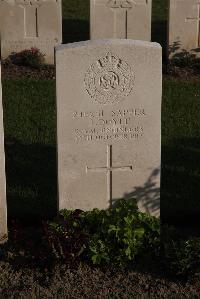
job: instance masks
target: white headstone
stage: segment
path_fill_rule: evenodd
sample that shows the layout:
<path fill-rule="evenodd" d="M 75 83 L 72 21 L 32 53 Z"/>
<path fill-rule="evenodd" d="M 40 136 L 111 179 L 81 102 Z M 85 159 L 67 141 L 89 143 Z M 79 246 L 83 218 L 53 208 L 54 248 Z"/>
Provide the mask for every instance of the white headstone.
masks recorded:
<path fill-rule="evenodd" d="M 115 38 L 130 39 L 150 41 L 151 39 L 151 16 L 152 0 L 90 0 L 90 31 L 91 39 Z"/>
<path fill-rule="evenodd" d="M 33 47 L 39 48 L 46 56 L 45 57 L 47 63 L 54 63 L 54 47 L 62 42 L 62 13 L 61 0 L 0 0 L 0 20 L 1 42 L 1 52 L 2 58 L 5 58 L 13 52 L 19 52 L 25 49 L 29 49 Z"/>
<path fill-rule="evenodd" d="M 169 56 L 172 57 L 176 54 L 182 52 L 184 49 L 188 52 L 197 56 L 200 56 L 200 0 L 169 0 L 169 36 L 168 40 L 169 48 Z"/>
<path fill-rule="evenodd" d="M 140 210 L 159 216 L 160 166 L 161 109 L 161 60 L 162 53 L 160 45 L 154 43 L 129 40 L 97 40 L 58 46 L 56 52 L 57 92 L 57 119 L 58 155 L 59 208 L 90 210 L 94 208 L 105 209 L 112 205 L 118 198 L 137 198 Z"/>
<path fill-rule="evenodd" d="M 3 122 L 3 118 L 2 99 L 1 80 L 1 65 L 0 68 L 0 244 L 6 241 L 7 239 L 7 217 L 6 198 L 6 194 L 5 165 L 4 143 L 4 137 Z"/>

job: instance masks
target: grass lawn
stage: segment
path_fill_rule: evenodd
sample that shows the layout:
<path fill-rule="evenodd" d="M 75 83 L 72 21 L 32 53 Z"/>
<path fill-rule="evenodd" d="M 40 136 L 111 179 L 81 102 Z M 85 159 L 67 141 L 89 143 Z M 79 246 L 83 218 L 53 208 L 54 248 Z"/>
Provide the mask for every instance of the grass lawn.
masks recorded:
<path fill-rule="evenodd" d="M 200 175 L 200 111 L 199 107 L 200 103 L 200 86 L 199 82 L 175 82 L 171 80 L 164 81 L 163 100 L 162 127 L 162 177 L 161 200 L 162 216 L 169 221 L 173 220 L 178 222 L 179 220 L 187 226 L 193 221 L 197 223 L 198 216 L 200 213 L 200 188 L 199 190 Z"/>
<path fill-rule="evenodd" d="M 13 80 L 5 80 L 3 84 L 3 88 L 6 147 L 6 161 L 8 196 L 8 210 L 10 216 L 31 219 L 31 217 L 48 217 L 56 213 L 57 184 L 56 179 L 56 148 L 55 81 Z M 191 220 L 200 213 L 199 189 L 200 173 L 200 108 L 200 87 L 199 82 L 184 82 L 167 79 L 164 81 L 163 100 L 162 129 L 162 215 L 168 221 L 180 219 L 184 221 L 188 216 Z"/>
<path fill-rule="evenodd" d="M 11 216 L 27 218 L 28 220 L 32 216 L 46 217 L 56 212 L 56 146 L 55 148 L 56 140 L 55 83 L 54 81 L 8 80 L 3 83 L 4 112 L 5 126 L 6 154 L 7 189 L 8 205 L 8 211 Z"/>
<path fill-rule="evenodd" d="M 3 80 L 3 90 L 6 148 L 7 193 L 8 197 L 8 208 L 9 216 L 24 218 L 28 220 L 39 218 L 50 217 L 56 213 L 57 199 L 56 142 L 55 81 L 41 81 L 28 80 Z M 200 85 L 198 81 L 182 82 L 169 79 L 165 79 L 163 93 L 162 136 L 162 217 L 168 221 L 181 221 L 187 225 L 200 213 L 200 194 L 199 190 L 200 172 Z M 69 42 L 89 39 L 89 0 L 63 0 L 63 32 L 64 42 Z M 153 0 L 153 20 L 152 24 L 153 36 L 153 41 L 158 41 L 166 45 L 166 24 L 167 0 Z"/>

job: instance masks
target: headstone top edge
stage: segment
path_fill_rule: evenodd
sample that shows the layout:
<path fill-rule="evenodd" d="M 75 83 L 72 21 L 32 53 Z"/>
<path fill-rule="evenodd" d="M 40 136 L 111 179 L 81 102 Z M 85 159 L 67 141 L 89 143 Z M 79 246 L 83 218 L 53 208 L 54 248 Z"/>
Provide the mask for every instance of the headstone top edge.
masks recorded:
<path fill-rule="evenodd" d="M 90 2 L 93 4 L 95 4 L 96 0 L 91 0 Z M 99 2 L 103 2 L 103 3 L 107 1 L 105 0 L 98 0 Z M 151 4 L 152 2 L 152 0 L 148 0 L 148 4 Z M 137 1 L 140 2 L 140 0 Z M 133 2 L 135 2 L 134 0 Z"/>
<path fill-rule="evenodd" d="M 191 3 L 191 0 L 169 0 L 169 2 L 186 2 Z M 195 2 L 196 1 L 198 3 L 199 0 L 193 0 Z"/>
<path fill-rule="evenodd" d="M 37 3 L 44 2 L 42 3 L 49 2 L 56 2 L 54 3 L 59 2 L 60 2 L 63 0 L 0 0 L 0 4 L 2 2 L 13 4 L 15 3 L 18 4 L 34 3 L 36 2 Z"/>
<path fill-rule="evenodd" d="M 138 46 L 148 48 L 155 48 L 162 49 L 161 45 L 159 43 L 153 42 L 143 41 L 139 40 L 125 39 L 98 39 L 94 40 L 90 40 L 78 42 L 63 44 L 56 46 L 56 51 L 61 51 L 67 49 L 71 49 L 81 47 L 93 46 L 114 45 L 124 46 L 127 45 Z"/>

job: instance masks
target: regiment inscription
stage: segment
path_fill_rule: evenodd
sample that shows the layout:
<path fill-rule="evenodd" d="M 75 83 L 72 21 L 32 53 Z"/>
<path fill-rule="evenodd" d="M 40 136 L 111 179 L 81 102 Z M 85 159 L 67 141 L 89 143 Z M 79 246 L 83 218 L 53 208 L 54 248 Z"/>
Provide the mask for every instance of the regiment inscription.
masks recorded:
<path fill-rule="evenodd" d="M 143 137 L 144 132 L 144 128 L 141 119 L 147 116 L 144 109 L 135 108 L 131 108 L 127 110 L 110 110 L 112 111 L 102 110 L 90 112 L 83 112 L 77 111 L 73 112 L 72 121 L 74 124 L 74 141 L 78 143 L 81 142 L 107 141 L 120 140 L 139 139 Z M 82 121 L 82 128 L 76 128 L 75 121 Z"/>

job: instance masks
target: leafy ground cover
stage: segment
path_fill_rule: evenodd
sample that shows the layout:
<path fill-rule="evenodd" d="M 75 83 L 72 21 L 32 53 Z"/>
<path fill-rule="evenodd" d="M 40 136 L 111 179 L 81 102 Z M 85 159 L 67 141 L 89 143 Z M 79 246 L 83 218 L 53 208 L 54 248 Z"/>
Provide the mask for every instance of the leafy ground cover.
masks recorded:
<path fill-rule="evenodd" d="M 108 212 L 104 211 L 83 212 L 79 211 L 70 212 L 65 210 L 50 226 L 44 225 L 45 233 L 35 225 L 22 228 L 20 223 L 13 222 L 9 242 L 1 248 L 3 251 L 0 257 L 0 294 L 5 298 L 114 298 L 199 298 L 200 283 L 199 279 L 200 271 L 200 238 L 191 238 L 187 240 L 182 239 L 174 229 L 166 227 L 163 236 L 165 240 L 159 241 L 159 221 L 148 216 L 138 213 L 132 201 L 129 203 L 121 202 L 117 207 Z M 94 267 L 91 262 L 99 265 Z"/>
<path fill-rule="evenodd" d="M 29 296 L 36 298 L 63 298 L 100 298 L 192 298 L 198 298 L 200 285 L 199 277 L 200 273 L 200 237 L 185 238 L 174 229 L 166 226 L 162 228 L 162 233 L 160 238 L 159 220 L 139 212 L 133 200 L 128 201 L 121 200 L 115 207 L 108 211 L 95 210 L 90 212 L 74 211 L 64 211 L 52 222 L 43 224 L 44 230 L 35 225 L 27 226 L 25 230 L 22 223 L 16 221 L 12 223 L 12 227 L 8 243 L 1 247 L 0 264 L 0 292 L 4 298 L 23 298 Z"/>

